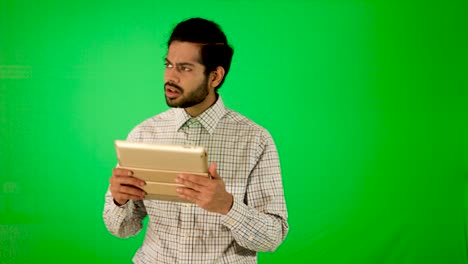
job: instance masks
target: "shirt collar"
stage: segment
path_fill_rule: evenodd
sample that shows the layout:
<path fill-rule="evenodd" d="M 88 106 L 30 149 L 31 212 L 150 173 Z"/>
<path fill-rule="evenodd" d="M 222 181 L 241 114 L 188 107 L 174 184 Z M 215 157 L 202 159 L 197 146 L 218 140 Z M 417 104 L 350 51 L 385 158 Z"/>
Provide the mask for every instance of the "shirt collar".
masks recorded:
<path fill-rule="evenodd" d="M 225 106 L 222 99 L 220 95 L 219 95 L 215 104 L 196 117 L 192 118 L 183 108 L 173 108 L 175 111 L 175 128 L 177 132 L 188 120 L 192 119 L 196 119 L 210 134 L 212 134 L 216 126 L 219 121 L 226 113 Z"/>

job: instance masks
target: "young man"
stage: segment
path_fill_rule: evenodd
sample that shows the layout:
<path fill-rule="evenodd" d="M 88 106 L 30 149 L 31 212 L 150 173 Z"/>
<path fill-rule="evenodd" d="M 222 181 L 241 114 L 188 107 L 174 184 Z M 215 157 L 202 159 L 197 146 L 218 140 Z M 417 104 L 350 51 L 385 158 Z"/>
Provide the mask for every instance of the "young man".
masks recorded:
<path fill-rule="evenodd" d="M 145 192 L 138 187 L 144 186 L 144 182 L 132 176 L 132 171 L 117 168 L 113 170 L 104 210 L 104 222 L 109 231 L 116 236 L 124 238 L 135 235 L 142 229 L 142 221 L 147 215 L 149 219 L 145 240 L 132 260 L 137 263 L 257 263 L 257 251 L 273 251 L 282 243 L 288 231 L 287 216 L 277 150 L 269 132 L 241 115 L 225 107 L 217 91 L 224 81 L 229 70 L 233 51 L 219 25 L 199 17 L 180 22 L 174 29 L 168 43 L 168 53 L 165 60 L 164 89 L 167 104 L 172 108 L 145 121 L 132 130 L 127 139 L 131 141 L 194 145 L 204 146 L 208 151 L 210 179 L 193 175 L 181 174 L 175 181 L 186 187 L 176 189 L 180 197 L 194 202 L 194 204 L 152 200 L 144 200 Z"/>

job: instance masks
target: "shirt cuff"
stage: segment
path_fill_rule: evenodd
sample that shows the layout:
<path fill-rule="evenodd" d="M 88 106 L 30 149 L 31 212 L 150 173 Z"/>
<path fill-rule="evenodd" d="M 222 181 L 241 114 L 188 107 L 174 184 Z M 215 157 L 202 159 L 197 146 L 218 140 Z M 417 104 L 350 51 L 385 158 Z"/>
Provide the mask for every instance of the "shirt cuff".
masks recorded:
<path fill-rule="evenodd" d="M 120 205 L 113 200 L 113 203 L 114 205 L 111 210 L 113 214 L 117 216 L 117 218 L 124 218 L 126 214 L 126 212 L 130 212 L 132 211 L 134 207 L 134 203 L 130 200 L 125 204 L 120 206 Z"/>
<path fill-rule="evenodd" d="M 118 207 L 123 208 L 127 207 L 128 203 L 129 205 L 130 200 L 128 200 L 125 204 L 121 205 L 114 200 L 116 199 L 113 199 L 113 203 Z"/>
<path fill-rule="evenodd" d="M 223 225 L 230 229 L 235 229 L 242 224 L 245 220 L 247 214 L 248 208 L 248 206 L 241 200 L 234 198 L 233 205 L 230 211 L 225 215 L 221 216 L 221 221 Z"/>

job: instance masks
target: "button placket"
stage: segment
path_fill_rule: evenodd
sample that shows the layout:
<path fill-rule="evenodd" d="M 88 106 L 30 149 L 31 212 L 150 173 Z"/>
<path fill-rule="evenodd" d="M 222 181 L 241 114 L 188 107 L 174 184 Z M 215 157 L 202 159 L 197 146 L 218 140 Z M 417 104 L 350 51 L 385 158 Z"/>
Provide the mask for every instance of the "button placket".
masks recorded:
<path fill-rule="evenodd" d="M 200 143 L 201 128 L 201 124 L 195 119 L 191 119 L 187 121 L 187 144 L 190 145 L 199 145 Z"/>
<path fill-rule="evenodd" d="M 194 232 L 195 218 L 194 211 L 195 205 L 190 203 L 185 204 L 181 205 L 181 218 L 180 218 L 182 230 L 181 231 L 182 238 L 181 244 L 185 252 L 190 252 L 194 239 L 196 239 L 196 233 Z M 200 141 L 200 137 L 202 125 L 197 120 L 192 118 L 187 121 L 184 127 L 183 131 L 185 134 L 185 145 L 199 145 Z"/>
<path fill-rule="evenodd" d="M 180 208 L 181 212 L 180 216 L 181 230 L 180 230 L 182 237 L 181 246 L 185 248 L 184 250 L 185 252 L 189 252 L 191 247 L 191 242 L 192 244 L 191 237 L 192 237 L 191 233 L 193 229 L 193 222 L 192 207 L 188 204 L 181 204 Z"/>

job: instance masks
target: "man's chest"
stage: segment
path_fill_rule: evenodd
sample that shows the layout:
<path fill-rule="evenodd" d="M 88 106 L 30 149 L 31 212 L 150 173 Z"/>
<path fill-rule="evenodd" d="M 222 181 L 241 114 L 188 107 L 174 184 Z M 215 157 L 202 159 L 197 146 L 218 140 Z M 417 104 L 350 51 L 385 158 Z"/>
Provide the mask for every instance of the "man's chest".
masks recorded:
<path fill-rule="evenodd" d="M 174 128 L 169 129 L 162 127 L 155 126 L 154 129 L 141 131 L 135 141 L 150 143 L 189 145 L 203 146 L 207 150 L 208 156 L 208 165 L 216 161 L 218 174 L 223 178 L 227 191 L 234 195 L 243 197 L 245 194 L 249 176 L 258 161 L 258 145 L 250 134 L 245 131 L 234 127 L 228 128 L 222 128 L 212 133 L 208 133 L 198 122 L 181 127 L 178 131 Z"/>

